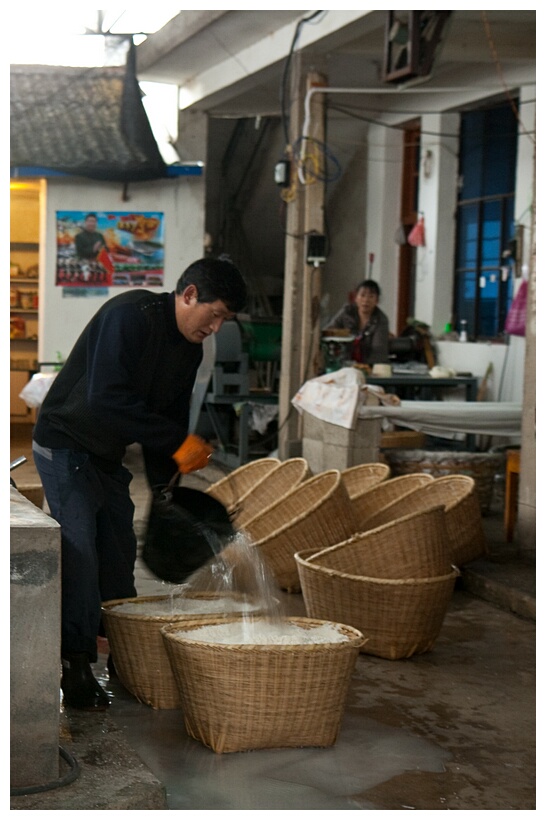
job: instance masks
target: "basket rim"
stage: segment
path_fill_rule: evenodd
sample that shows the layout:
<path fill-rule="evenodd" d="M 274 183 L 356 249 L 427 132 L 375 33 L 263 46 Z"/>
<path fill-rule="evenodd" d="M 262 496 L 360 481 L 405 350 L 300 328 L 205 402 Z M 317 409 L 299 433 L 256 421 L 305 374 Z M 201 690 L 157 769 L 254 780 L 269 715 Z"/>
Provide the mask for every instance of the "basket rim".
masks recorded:
<path fill-rule="evenodd" d="M 221 492 L 224 488 L 229 487 L 234 491 L 232 484 L 236 484 L 239 476 L 245 473 L 256 469 L 260 466 L 268 466 L 272 470 L 276 468 L 282 462 L 279 458 L 268 456 L 248 462 L 236 468 L 208 486 L 204 492 L 209 493 L 214 490 Z M 234 499 L 233 504 L 239 499 Z"/>
<path fill-rule="evenodd" d="M 165 623 L 182 620 L 191 620 L 203 617 L 212 617 L 220 614 L 215 612 L 206 613 L 186 612 L 154 614 L 150 613 L 122 612 L 116 611 L 116 607 L 126 603 L 148 603 L 169 600 L 174 596 L 167 594 L 144 596 L 135 596 L 130 598 L 112 599 L 101 603 L 101 613 L 115 618 L 140 622 Z M 212 599 L 236 597 L 237 593 L 231 592 L 218 593 L 202 591 L 195 591 L 179 597 L 198 598 L 208 598 Z M 248 614 L 255 613 L 260 610 L 250 610 Z M 224 619 L 223 613 L 219 615 Z"/>
<path fill-rule="evenodd" d="M 182 638 L 173 633 L 181 630 L 188 631 L 208 626 L 220 625 L 242 621 L 242 617 L 215 618 L 211 616 L 210 620 L 192 623 L 191 621 L 183 625 L 177 624 L 166 624 L 160 631 L 164 640 L 196 646 L 203 646 L 220 651 L 235 649 L 241 652 L 271 651 L 288 652 L 293 652 L 294 650 L 315 652 L 336 649 L 347 649 L 348 645 L 353 647 L 363 645 L 367 640 L 362 632 L 354 626 L 336 621 L 299 616 L 287 616 L 281 620 L 303 627 L 310 626 L 333 625 L 346 634 L 349 640 L 326 642 L 296 644 L 298 643 L 282 644 L 221 643 L 186 637 Z M 263 616 L 257 620 L 267 620 Z"/>
<path fill-rule="evenodd" d="M 373 529 L 363 531 L 354 533 L 351 537 L 334 545 L 330 545 L 321 550 L 312 552 L 313 557 L 327 554 L 335 551 L 342 547 L 349 546 L 365 537 L 372 536 L 399 525 L 406 521 L 421 517 L 427 516 L 438 511 L 445 512 L 446 507 L 442 504 L 436 504 L 436 505 L 415 511 L 409 513 L 405 515 L 387 522 Z M 301 550 L 298 554 L 306 553 L 306 550 Z"/>
<path fill-rule="evenodd" d="M 291 494 L 298 487 L 312 476 L 306 459 L 299 457 L 294 457 L 283 462 L 273 469 L 245 493 L 237 502 L 233 512 L 235 527 L 243 528 L 259 517 L 265 511 Z M 248 502 L 252 504 L 264 488 L 269 492 L 272 482 L 278 481 L 280 476 L 284 481 L 284 486 L 273 500 L 270 499 L 244 521 L 245 510 L 245 506 Z M 293 467 L 298 469 L 297 475 L 290 476 Z M 245 523 L 240 523 L 242 518 Z M 288 477 L 284 476 L 288 472 Z"/>
<path fill-rule="evenodd" d="M 352 475 L 359 471 L 367 472 L 365 468 L 369 469 L 372 474 L 375 470 L 386 473 L 391 469 L 389 465 L 383 462 L 365 462 L 360 464 L 345 468 L 341 472 L 342 476 Z"/>
<path fill-rule="evenodd" d="M 254 542 L 256 546 L 268 541 L 297 524 L 313 512 L 329 498 L 342 485 L 341 472 L 335 469 L 331 469 L 310 477 L 294 488 L 290 494 L 294 495 L 300 492 L 312 483 L 337 474 L 337 479 L 329 489 L 327 495 L 316 499 L 312 504 L 296 516 L 288 520 L 262 538 Z M 248 522 L 246 526 L 248 526 L 259 518 L 264 517 L 273 511 L 278 507 L 287 499 L 284 495 Z M 346 491 L 343 484 L 343 489 Z"/>
<path fill-rule="evenodd" d="M 421 488 L 421 492 L 426 496 L 435 491 L 428 488 L 435 488 L 444 484 L 453 486 L 462 485 L 464 489 L 458 497 L 447 500 L 443 506 L 448 513 L 459 505 L 473 493 L 476 489 L 476 481 L 473 477 L 459 474 L 454 474 L 437 477 L 430 483 Z"/>
<path fill-rule="evenodd" d="M 402 475 L 392 476 L 370 487 L 366 488 L 361 492 L 352 497 L 352 501 L 356 502 L 360 502 L 363 498 L 369 494 L 380 495 L 385 492 L 385 487 L 397 486 L 412 483 L 407 479 L 414 479 L 418 477 L 420 482 L 422 482 L 421 486 L 425 486 L 435 480 L 433 476 L 423 472 L 413 472 Z M 413 488 L 407 491 L 409 493 L 418 488 Z"/>
<path fill-rule="evenodd" d="M 396 526 L 403 522 L 428 515 L 439 510 L 445 513 L 446 509 L 446 504 L 438 503 L 425 509 L 421 509 L 411 512 L 380 525 L 372 529 L 361 532 L 355 534 L 352 538 L 367 536 Z M 422 488 L 418 488 L 418 490 L 425 489 L 428 485 Z M 397 499 L 393 504 L 399 503 Z M 418 492 L 416 490 L 411 492 Z M 385 508 L 388 509 L 389 505 Z M 410 496 L 412 493 L 408 493 Z"/>
<path fill-rule="evenodd" d="M 450 572 L 444 575 L 421 578 L 411 578 L 407 579 L 393 578 L 381 578 L 370 576 L 348 574 L 343 572 L 319 565 L 315 564 L 310 560 L 302 557 L 305 550 L 300 553 L 295 553 L 294 556 L 296 563 L 306 568 L 324 575 L 344 579 L 369 582 L 384 586 L 425 586 L 430 584 L 442 582 L 459 577 L 461 573 L 460 569 L 453 564 Z"/>
<path fill-rule="evenodd" d="M 271 469 L 271 471 L 261 478 L 237 500 L 237 505 L 239 505 L 245 501 L 256 489 L 267 482 L 271 481 L 275 474 L 279 472 L 283 473 L 287 469 L 286 465 L 295 465 L 301 467 L 304 475 L 309 471 L 309 466 L 307 460 L 302 457 L 293 457 L 280 462 Z"/>

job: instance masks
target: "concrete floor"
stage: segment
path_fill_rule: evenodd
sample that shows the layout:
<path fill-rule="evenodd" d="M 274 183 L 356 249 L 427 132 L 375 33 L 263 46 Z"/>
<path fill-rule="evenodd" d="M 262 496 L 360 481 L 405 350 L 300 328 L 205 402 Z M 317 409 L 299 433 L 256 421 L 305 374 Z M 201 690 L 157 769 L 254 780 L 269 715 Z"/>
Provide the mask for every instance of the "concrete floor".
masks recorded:
<path fill-rule="evenodd" d="M 311 810 L 369 809 L 446 810 L 535 810 L 535 674 L 534 567 L 517 560 L 517 545 L 505 545 L 502 532 L 502 510 L 497 509 L 484 519 L 492 553 L 486 562 L 473 562 L 457 583 L 440 635 L 432 651 L 405 660 L 391 661 L 362 654 L 358 657 L 337 743 L 329 748 L 275 749 L 217 755 L 187 735 L 179 710 L 155 710 L 136 701 L 106 669 L 107 647 L 104 641 L 95 671 L 113 698 L 109 712 L 101 715 L 76 714 L 61 707 L 61 745 L 70 750 L 79 765 L 79 776 L 73 783 L 44 793 L 12 797 L 11 809 L 268 810 L 298 809 Z M 142 536 L 150 496 L 135 451 L 129 452 L 128 465 L 135 472 L 132 489 L 136 507 L 135 530 Z M 138 558 L 136 570 L 138 594 L 165 593 L 167 587 L 152 576 Z M 199 488 L 223 475 L 223 468 L 213 465 L 186 483 Z M 303 596 L 282 594 L 286 612 L 304 615 Z M 11 474 L 21 486 L 36 479 L 31 461 Z M 24 442 L 13 441 L 11 456 L 26 454 Z"/>

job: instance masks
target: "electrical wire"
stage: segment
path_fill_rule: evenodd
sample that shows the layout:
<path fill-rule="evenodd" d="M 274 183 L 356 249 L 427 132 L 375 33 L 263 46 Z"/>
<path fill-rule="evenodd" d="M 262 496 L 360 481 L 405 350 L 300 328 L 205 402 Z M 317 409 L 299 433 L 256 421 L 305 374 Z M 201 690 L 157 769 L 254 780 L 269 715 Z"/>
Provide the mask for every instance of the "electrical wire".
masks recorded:
<path fill-rule="evenodd" d="M 70 766 L 69 771 L 63 776 L 55 781 L 51 781 L 45 784 L 26 787 L 14 787 L 10 788 L 10 796 L 20 796 L 40 793 L 48 791 L 71 784 L 80 776 L 80 767 L 76 759 L 65 749 L 59 745 L 59 751 L 60 757 Z"/>
<path fill-rule="evenodd" d="M 297 160 L 300 181 L 304 184 L 308 184 L 319 181 L 326 182 L 335 182 L 341 177 L 342 173 L 341 165 L 336 157 L 326 143 L 311 137 L 305 138 L 301 137 L 293 144 L 293 150 Z M 310 144 L 312 149 L 303 155 L 298 152 L 298 148 L 304 145 Z M 334 170 L 331 174 L 326 170 L 328 166 L 328 161 L 333 164 Z"/>
<path fill-rule="evenodd" d="M 491 31 L 489 22 L 486 11 L 481 11 L 482 18 L 487 38 L 498 75 L 506 96 L 510 104 L 515 117 L 521 128 L 523 133 L 536 145 L 536 137 L 524 127 L 520 117 L 519 112 L 506 83 L 503 72 Z"/>
<path fill-rule="evenodd" d="M 360 115 L 356 112 L 364 110 L 361 108 L 352 107 L 348 104 L 343 105 L 330 103 L 328 108 L 353 118 L 373 125 L 377 125 L 387 129 L 403 131 L 407 129 L 405 124 L 389 124 L 369 116 Z M 422 135 L 441 138 L 458 139 L 460 134 L 421 130 Z M 507 136 L 511 138 L 513 134 L 509 133 L 503 134 L 496 131 L 494 136 L 499 137 Z M 536 133 L 527 130 L 523 133 L 530 134 Z M 449 113 L 458 113 L 455 108 Z"/>
<path fill-rule="evenodd" d="M 287 86 L 292 58 L 298 40 L 302 29 L 303 25 L 312 21 L 325 13 L 324 10 L 314 11 L 309 17 L 302 18 L 298 21 L 291 45 L 284 66 L 282 75 L 280 92 L 281 114 L 285 140 L 285 144 L 288 145 L 290 141 L 289 132 L 289 117 L 287 113 Z"/>

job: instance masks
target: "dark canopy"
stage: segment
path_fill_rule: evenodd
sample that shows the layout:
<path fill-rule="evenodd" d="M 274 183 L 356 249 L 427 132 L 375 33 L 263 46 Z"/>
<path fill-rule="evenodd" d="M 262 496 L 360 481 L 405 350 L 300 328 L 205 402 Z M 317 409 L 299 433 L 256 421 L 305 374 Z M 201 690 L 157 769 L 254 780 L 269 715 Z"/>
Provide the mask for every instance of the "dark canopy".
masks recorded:
<path fill-rule="evenodd" d="M 10 89 L 11 114 L 10 131 L 10 163 L 12 168 L 36 167 L 99 180 L 127 182 L 165 178 L 167 167 L 162 158 L 147 117 L 135 72 L 134 46 L 129 49 L 126 66 L 84 68 L 12 65 Z"/>

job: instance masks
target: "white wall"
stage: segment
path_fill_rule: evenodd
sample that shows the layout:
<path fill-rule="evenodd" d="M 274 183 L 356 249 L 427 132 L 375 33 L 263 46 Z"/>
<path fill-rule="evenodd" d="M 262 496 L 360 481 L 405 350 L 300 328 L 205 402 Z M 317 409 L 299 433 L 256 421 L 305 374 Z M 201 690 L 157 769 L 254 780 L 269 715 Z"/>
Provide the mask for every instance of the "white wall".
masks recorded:
<path fill-rule="evenodd" d="M 322 307 L 321 326 L 327 324 L 330 318 L 347 302 L 349 295 L 360 281 L 366 278 L 367 270 L 365 251 L 366 229 L 366 204 L 367 174 L 366 150 L 364 145 L 356 150 L 352 158 L 347 172 L 338 183 L 326 207 L 327 221 L 327 233 L 330 241 L 322 279 Z"/>
<path fill-rule="evenodd" d="M 128 201 L 123 201 L 123 188 L 121 183 L 98 182 L 91 180 L 48 179 L 41 210 L 40 249 L 40 276 L 39 313 L 40 335 L 38 353 L 39 361 L 55 361 L 57 350 L 65 360 L 86 323 L 105 301 L 127 289 L 122 287 L 109 287 L 107 297 L 63 297 L 63 288 L 55 285 L 57 237 L 56 228 L 56 210 L 96 211 L 158 211 L 164 213 L 165 231 L 164 287 L 149 289 L 157 292 L 174 290 L 179 276 L 190 263 L 203 256 L 204 220 L 204 184 L 201 176 L 183 176 L 171 179 L 128 184 Z"/>
<path fill-rule="evenodd" d="M 362 137 L 347 169 L 327 206 L 328 228 L 331 244 L 323 275 L 323 326 L 347 301 L 349 296 L 359 282 L 369 277 L 370 271 L 369 253 L 375 254 L 370 276 L 379 283 L 381 290 L 381 307 L 389 318 L 391 327 L 395 324 L 397 298 L 398 246 L 395 241 L 395 234 L 399 223 L 403 136 L 401 131 L 380 126 L 370 126 Z"/>
<path fill-rule="evenodd" d="M 520 364 L 524 349 L 524 340 L 517 337 L 511 337 L 509 345 L 496 343 L 462 343 L 455 341 L 437 341 L 435 345 L 439 364 L 459 372 L 470 372 L 480 380 L 485 376 L 488 366 L 492 364 L 492 371 L 488 378 L 485 401 L 498 401 L 521 402 L 523 394 L 523 382 L 524 372 Z"/>

